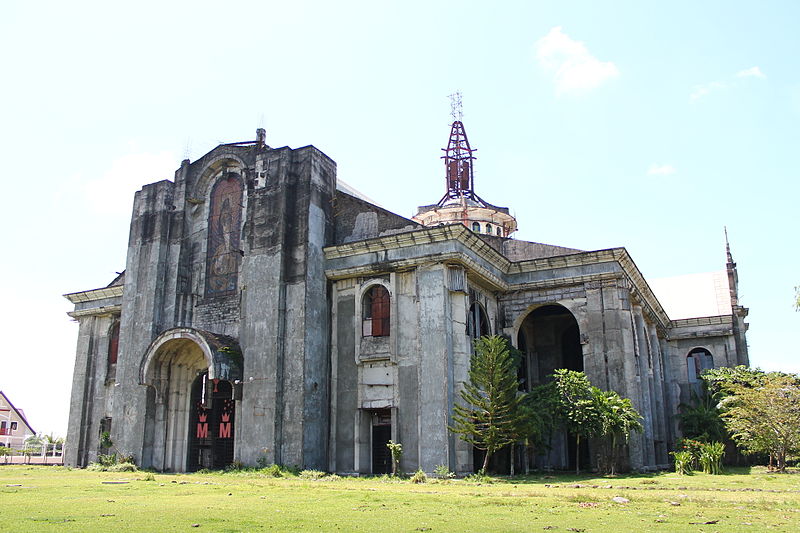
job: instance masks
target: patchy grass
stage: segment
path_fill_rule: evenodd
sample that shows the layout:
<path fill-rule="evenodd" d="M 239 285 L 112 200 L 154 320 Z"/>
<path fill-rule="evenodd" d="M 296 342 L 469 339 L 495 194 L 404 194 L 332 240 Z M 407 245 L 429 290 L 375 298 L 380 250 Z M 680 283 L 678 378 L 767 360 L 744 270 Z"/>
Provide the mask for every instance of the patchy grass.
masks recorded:
<path fill-rule="evenodd" d="M 366 531 L 638 531 L 681 532 L 800 531 L 800 475 L 767 473 L 764 469 L 738 470 L 719 476 L 700 474 L 685 477 L 670 473 L 609 478 L 567 475 L 539 475 L 509 479 L 492 477 L 492 482 L 428 479 L 427 483 L 416 484 L 391 478 L 344 478 L 333 476 L 286 474 L 284 478 L 257 471 L 181 475 L 169 474 L 92 472 L 55 467 L 0 466 L 0 501 L 2 505 L 1 531 L 49 532 L 134 531 L 194 531 L 235 532 L 316 530 Z M 628 499 L 619 504 L 614 497 Z"/>

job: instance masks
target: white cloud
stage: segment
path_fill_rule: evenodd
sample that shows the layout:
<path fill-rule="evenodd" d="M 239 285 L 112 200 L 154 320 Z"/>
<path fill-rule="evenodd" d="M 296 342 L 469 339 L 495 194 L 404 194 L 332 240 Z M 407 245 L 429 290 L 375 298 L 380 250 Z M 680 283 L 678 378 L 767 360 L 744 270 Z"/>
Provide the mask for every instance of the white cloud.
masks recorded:
<path fill-rule="evenodd" d="M 613 62 L 604 62 L 599 60 L 591 54 L 583 42 L 574 40 L 564 33 L 561 27 L 553 27 L 548 34 L 537 41 L 535 47 L 536 56 L 540 65 L 547 70 L 554 73 L 554 80 L 557 93 L 580 92 L 596 88 L 608 80 L 619 76 L 619 71 Z"/>
<path fill-rule="evenodd" d="M 694 86 L 690 95 L 690 101 L 694 102 L 703 97 L 704 97 L 713 92 L 730 87 L 734 87 L 738 84 L 735 80 L 728 82 L 717 81 L 696 85 Z M 739 71 L 735 77 L 738 78 L 754 77 L 758 78 L 765 79 L 766 75 L 762 72 L 758 66 Z"/>
<path fill-rule="evenodd" d="M 85 197 L 90 209 L 101 215 L 116 215 L 129 218 L 134 192 L 140 189 L 143 185 L 164 179 L 173 179 L 177 159 L 174 154 L 165 151 L 157 153 L 150 153 L 144 152 L 127 154 L 112 161 L 109 169 L 101 178 L 85 184 Z"/>
<path fill-rule="evenodd" d="M 676 169 L 672 165 L 668 164 L 651 164 L 647 171 L 647 175 L 651 175 L 664 176 L 671 175 L 676 173 Z"/>
<path fill-rule="evenodd" d="M 696 85 L 693 89 L 693 91 L 690 96 L 690 101 L 695 101 L 709 94 L 713 91 L 724 89 L 728 87 L 727 83 L 719 82 L 711 82 L 704 84 Z"/>
<path fill-rule="evenodd" d="M 753 66 L 753 67 L 740 71 L 735 75 L 738 77 L 755 77 L 764 79 L 766 76 L 760 69 L 758 66 Z"/>

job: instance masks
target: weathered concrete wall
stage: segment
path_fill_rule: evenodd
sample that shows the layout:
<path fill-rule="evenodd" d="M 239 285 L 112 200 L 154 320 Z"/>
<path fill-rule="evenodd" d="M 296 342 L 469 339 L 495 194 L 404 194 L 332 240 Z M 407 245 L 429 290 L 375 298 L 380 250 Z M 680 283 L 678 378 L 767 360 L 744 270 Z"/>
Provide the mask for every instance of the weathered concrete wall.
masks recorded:
<path fill-rule="evenodd" d="M 335 243 L 340 244 L 373 238 L 403 231 L 408 231 L 421 228 L 420 224 L 357 198 L 341 191 L 337 191 L 334 199 L 335 235 Z"/>
<path fill-rule="evenodd" d="M 500 237 L 484 234 L 479 234 L 480 238 L 489 244 L 496 250 L 512 261 L 520 261 L 565 255 L 582 252 L 582 250 L 559 246 Z"/>
<path fill-rule="evenodd" d="M 112 413 L 115 387 L 114 382 L 108 375 L 108 363 L 109 333 L 115 317 L 106 313 L 81 317 L 79 321 L 79 329 L 69 413 L 69 419 L 64 464 L 68 466 L 85 466 L 97 460 L 101 420 L 105 417 L 109 417 Z M 88 306 L 82 306 L 85 311 Z"/>
<path fill-rule="evenodd" d="M 238 439 L 240 461 L 253 464 L 263 452 L 270 462 L 324 469 L 328 466 L 329 337 L 325 333 L 329 327 L 328 287 L 323 268 L 322 248 L 333 241 L 331 201 L 335 188 L 335 164 L 315 148 L 307 147 L 296 150 L 284 149 L 268 151 L 263 167 L 270 169 L 263 187 L 249 191 L 248 210 L 244 231 L 243 292 L 240 333 L 240 343 L 244 352 L 245 377 Z"/>

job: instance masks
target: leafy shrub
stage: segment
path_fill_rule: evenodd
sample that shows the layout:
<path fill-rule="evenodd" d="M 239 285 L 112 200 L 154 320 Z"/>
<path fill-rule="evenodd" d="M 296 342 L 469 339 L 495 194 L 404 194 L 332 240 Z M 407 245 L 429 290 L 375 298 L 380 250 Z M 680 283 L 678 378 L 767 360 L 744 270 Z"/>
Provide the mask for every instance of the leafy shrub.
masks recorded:
<path fill-rule="evenodd" d="M 86 470 L 91 471 L 106 471 L 108 467 L 101 464 L 101 463 L 96 462 L 92 462 L 87 465 Z"/>
<path fill-rule="evenodd" d="M 455 477 L 455 474 L 451 471 L 449 469 L 445 464 L 439 464 L 434 469 L 434 473 L 437 478 L 444 479 L 451 479 Z"/>
<path fill-rule="evenodd" d="M 257 471 L 264 476 L 277 478 L 286 477 L 292 473 L 289 470 L 279 465 L 275 464 L 269 464 L 271 465 L 262 468 Z"/>
<path fill-rule="evenodd" d="M 114 452 L 114 454 L 99 454 L 97 463 L 104 467 L 109 467 L 113 465 L 117 464 L 117 456 Z"/>
<path fill-rule="evenodd" d="M 705 443 L 701 441 L 692 439 L 683 438 L 677 442 L 677 451 L 686 451 L 691 453 L 692 461 L 692 469 L 698 468 L 700 463 L 699 463 Z"/>
<path fill-rule="evenodd" d="M 152 472 L 148 472 L 142 479 L 142 481 L 155 481 L 155 477 L 153 473 Z"/>
<path fill-rule="evenodd" d="M 494 481 L 490 476 L 486 475 L 485 471 L 482 469 L 477 472 L 473 474 L 469 475 L 465 477 L 465 481 L 471 482 L 473 483 L 490 484 Z"/>
<path fill-rule="evenodd" d="M 680 475 L 688 475 L 692 473 L 693 469 L 692 465 L 694 461 L 693 456 L 691 451 L 679 451 L 675 452 L 671 452 L 674 458 L 675 471 Z"/>
<path fill-rule="evenodd" d="M 127 462 L 123 462 L 109 466 L 106 470 L 110 472 L 134 472 L 139 471 L 135 464 Z"/>
<path fill-rule="evenodd" d="M 326 476 L 328 473 L 312 469 L 310 470 L 304 470 L 299 473 L 299 477 L 303 479 L 316 480 L 320 479 Z"/>
<path fill-rule="evenodd" d="M 703 472 L 710 474 L 717 475 L 722 472 L 722 462 L 725 452 L 725 445 L 721 442 L 706 443 L 702 448 L 700 456 L 700 462 Z"/>
<path fill-rule="evenodd" d="M 262 455 L 257 458 L 256 463 L 259 469 L 262 469 L 270 467 L 273 464 L 269 462 L 269 461 L 266 455 Z"/>
<path fill-rule="evenodd" d="M 392 440 L 388 440 L 390 441 L 386 445 L 390 452 L 392 460 L 392 475 L 397 475 L 398 473 L 401 458 L 403 452 L 401 443 L 396 443 Z"/>
<path fill-rule="evenodd" d="M 425 472 L 420 468 L 418 468 L 418 470 L 411 476 L 410 481 L 417 484 L 421 483 L 425 483 L 427 480 L 427 476 Z"/>

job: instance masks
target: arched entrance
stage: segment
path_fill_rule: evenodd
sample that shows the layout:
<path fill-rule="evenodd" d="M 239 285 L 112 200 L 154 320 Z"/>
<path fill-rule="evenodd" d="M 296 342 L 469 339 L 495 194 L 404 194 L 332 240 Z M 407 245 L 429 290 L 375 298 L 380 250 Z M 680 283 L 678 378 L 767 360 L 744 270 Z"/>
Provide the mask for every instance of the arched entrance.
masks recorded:
<path fill-rule="evenodd" d="M 521 389 L 528 390 L 535 386 L 547 383 L 555 370 L 564 368 L 569 370 L 584 371 L 583 356 L 579 326 L 573 314 L 566 308 L 557 304 L 548 304 L 534 309 L 524 318 L 519 328 L 517 338 L 517 346 L 524 354 L 520 372 Z M 551 449 L 546 456 L 528 459 L 545 466 L 574 469 L 576 440 L 573 436 L 560 433 L 552 436 Z M 582 465 L 589 465 L 589 445 L 584 439 L 581 443 L 580 460 Z"/>
<path fill-rule="evenodd" d="M 203 468 L 221 468 L 233 462 L 234 452 L 235 402 L 233 380 L 241 378 L 241 353 L 234 339 L 188 328 L 177 328 L 161 334 L 147 350 L 141 369 L 141 382 L 148 386 L 142 466 L 164 471 L 191 471 Z"/>

